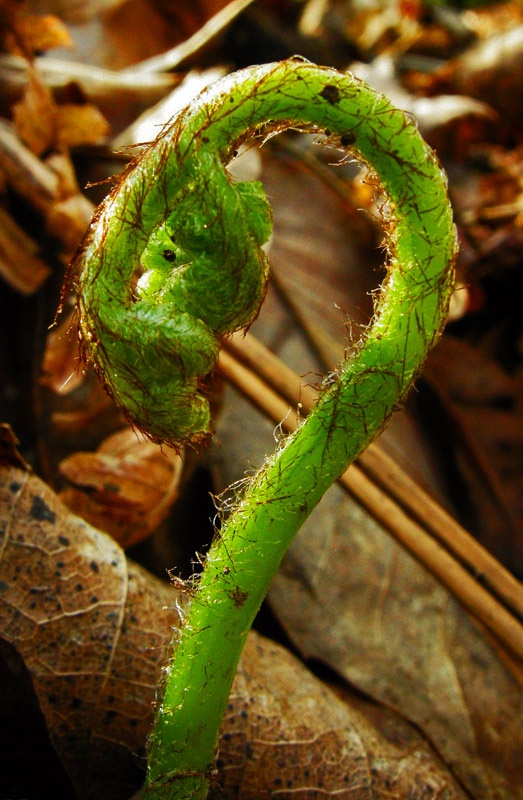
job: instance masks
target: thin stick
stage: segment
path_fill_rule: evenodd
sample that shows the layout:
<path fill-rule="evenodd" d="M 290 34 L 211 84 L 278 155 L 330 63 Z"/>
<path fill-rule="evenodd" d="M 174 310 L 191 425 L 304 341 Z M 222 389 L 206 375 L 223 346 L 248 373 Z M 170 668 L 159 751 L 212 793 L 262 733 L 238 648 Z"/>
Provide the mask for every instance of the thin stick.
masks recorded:
<path fill-rule="evenodd" d="M 340 483 L 354 495 L 386 528 L 413 555 L 479 620 L 518 658 L 523 660 L 523 627 L 509 610 L 496 599 L 441 545 L 414 519 L 410 516 L 363 472 L 361 465 L 353 464 L 340 479 Z M 231 353 L 232 347 L 237 348 L 241 338 L 236 336 L 226 342 L 227 349 L 221 351 L 219 362 L 220 370 L 241 392 L 252 400 L 258 408 L 289 432 L 296 428 L 297 414 L 289 408 L 288 402 L 266 384 L 264 380 L 238 361 Z M 303 394 L 298 395 L 305 411 L 304 397 L 310 397 L 311 387 L 302 387 Z M 521 600 L 521 585 L 512 578 L 515 598 Z M 285 370 L 293 371 L 286 367 L 279 374 L 279 385 L 285 384 Z M 504 569 L 485 551 L 491 570 L 493 561 L 498 568 Z M 262 358 L 255 363 L 259 370 Z M 255 347 L 263 347 L 257 341 Z M 473 538 L 463 531 L 466 537 Z"/>
<path fill-rule="evenodd" d="M 45 56 L 35 58 L 34 63 L 47 86 L 53 89 L 59 88 L 73 81 L 79 84 L 89 97 L 98 96 L 105 96 L 114 91 L 132 92 L 147 97 L 163 95 L 180 80 L 174 75 L 156 73 L 138 69 L 141 65 L 118 71 L 92 65 Z M 0 78 L 9 91 L 20 92 L 28 81 L 29 62 L 23 56 L 2 53 L 0 57 Z"/>

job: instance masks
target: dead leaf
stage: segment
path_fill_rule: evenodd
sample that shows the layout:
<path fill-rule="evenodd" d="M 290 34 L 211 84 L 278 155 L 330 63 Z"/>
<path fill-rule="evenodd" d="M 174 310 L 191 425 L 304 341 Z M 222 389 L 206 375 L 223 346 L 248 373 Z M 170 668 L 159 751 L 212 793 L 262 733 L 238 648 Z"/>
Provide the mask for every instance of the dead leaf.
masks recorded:
<path fill-rule="evenodd" d="M 58 127 L 57 140 L 57 148 L 72 148 L 81 145 L 100 143 L 109 133 L 110 127 L 108 122 L 96 106 L 91 104 L 62 104 L 57 107 L 57 123 Z"/>
<path fill-rule="evenodd" d="M 523 795 L 519 769 L 523 739 L 521 687 L 500 654 L 451 596 L 379 527 L 336 487 L 300 532 L 270 592 L 271 603 L 290 636 L 304 655 L 322 660 L 366 694 L 396 710 L 423 731 L 449 767 L 473 797 L 483 800 L 514 800 Z"/>
<path fill-rule="evenodd" d="M 50 90 L 46 85 L 38 69 L 31 64 L 28 68 L 28 81 L 23 94 L 22 100 L 13 106 L 13 118 L 21 140 L 38 156 L 52 150 L 59 151 L 81 145 L 100 143 L 108 134 L 110 130 L 109 124 L 99 109 L 94 104 L 66 103 L 56 104 Z"/>
<path fill-rule="evenodd" d="M 428 364 L 431 379 L 454 400 L 467 405 L 483 405 L 490 404 L 500 407 L 513 405 L 518 391 L 517 380 L 501 368 L 499 364 L 478 348 L 454 336 L 449 335 L 443 338 L 431 354 Z"/>
<path fill-rule="evenodd" d="M 43 82 L 39 74 L 33 67 L 28 70 L 28 82 L 21 101 L 13 106 L 13 116 L 16 127 L 21 139 L 35 155 L 41 155 L 54 147 L 57 135 L 57 126 L 56 107 L 50 91 Z"/>
<path fill-rule="evenodd" d="M 70 436 L 74 434 L 80 435 L 82 431 L 92 433 L 92 428 L 100 426 L 101 431 L 107 427 L 113 432 L 116 426 L 120 427 L 124 421 L 120 413 L 114 410 L 114 405 L 102 386 L 93 374 L 92 370 L 88 370 L 84 378 L 86 397 L 71 403 L 67 408 L 57 408 L 52 411 L 52 422 L 57 431 Z M 110 423 L 104 418 L 111 417 Z"/>
<path fill-rule="evenodd" d="M 132 753 L 142 751 L 150 722 L 151 702 L 171 625 L 177 621 L 177 612 L 160 609 L 174 605 L 175 591 L 153 580 L 144 597 L 146 577 L 139 567 L 128 565 L 117 543 L 66 512 L 59 500 L 36 476 L 12 469 L 2 471 L 2 543 L 0 624 L 4 637 L 15 646 L 28 668 L 54 744 L 83 797 L 94 796 L 100 783 L 106 788 L 106 796 L 113 797 L 106 758 L 114 762 L 116 786 L 127 769 L 136 782 L 137 769 Z M 150 603 L 162 621 L 157 632 L 149 627 Z"/>
<path fill-rule="evenodd" d="M 342 702 L 285 649 L 251 632 L 244 649 L 222 727 L 217 763 L 219 771 L 217 786 L 210 791 L 209 800 L 258 800 L 330 797 L 342 800 L 403 800 L 408 797 L 420 800 L 464 800 L 465 795 L 418 733 L 385 710 L 381 710 L 381 730 L 372 722 L 372 716 L 362 704 L 358 707 L 349 691 L 343 693 L 346 702 Z"/>
<path fill-rule="evenodd" d="M 458 464 L 466 451 L 481 468 L 484 478 L 484 482 L 469 480 L 469 489 L 479 516 L 484 524 L 481 534 L 485 546 L 501 560 L 517 572 L 523 553 L 520 533 L 523 516 L 521 467 L 523 452 L 523 374 L 511 374 L 479 347 L 447 334 L 430 355 L 426 375 L 438 392 L 454 420 L 454 429 L 449 425 L 454 451 L 454 459 Z"/>
<path fill-rule="evenodd" d="M 16 14 L 15 21 L 16 36 L 6 36 L 6 48 L 13 53 L 21 53 L 18 42 L 21 38 L 23 45 L 23 53 L 30 53 L 46 51 L 50 49 L 62 47 L 70 48 L 74 46 L 71 36 L 64 22 L 54 15 L 50 14 L 40 15 L 20 12 Z"/>
<path fill-rule="evenodd" d="M 2 562 L 0 572 L 0 624 L 3 637 L 14 645 L 29 671 L 54 744 L 75 782 L 80 798 L 122 800 L 137 789 L 144 764 L 139 760 L 152 719 L 152 701 L 170 636 L 170 626 L 179 622 L 174 602 L 184 600 L 173 588 L 158 581 L 125 559 L 120 548 L 106 536 L 69 514 L 53 493 L 37 477 L 12 466 L 1 470 Z M 420 735 L 389 718 L 385 736 L 362 711 L 336 697 L 285 650 L 251 633 L 237 674 L 221 732 L 216 783 L 211 796 L 237 800 L 298 796 L 310 800 L 320 794 L 356 800 L 414 797 L 464 800 L 465 796 Z"/>
<path fill-rule="evenodd" d="M 25 472 L 30 472 L 31 468 L 19 453 L 18 448 L 19 442 L 12 429 L 7 423 L 0 423 L 0 465 L 4 467 L 8 466 L 17 468 Z"/>
<path fill-rule="evenodd" d="M 372 302 L 370 293 L 379 283 L 378 271 L 382 257 L 376 245 L 371 264 L 363 254 L 362 239 L 369 245 L 369 223 L 364 214 L 352 208 L 304 165 L 290 157 L 264 158 L 262 179 L 273 209 L 274 228 L 269 251 L 272 273 L 287 296 L 291 297 L 300 321 L 314 338 L 323 361 L 330 368 L 334 365 L 336 357 L 341 358 L 349 338 L 347 328 L 352 322 L 355 326 L 366 324 L 372 315 Z M 315 364 L 309 354 L 297 368 L 301 374 Z M 336 161 L 337 157 L 330 154 L 330 161 Z"/>
<path fill-rule="evenodd" d="M 60 463 L 60 472 L 74 485 L 61 492 L 61 498 L 70 510 L 82 517 L 92 525 L 112 535 L 122 547 L 127 548 L 148 537 L 166 517 L 178 495 L 184 457 L 171 449 L 154 444 L 127 427 L 105 440 L 95 453 L 74 453 Z"/>

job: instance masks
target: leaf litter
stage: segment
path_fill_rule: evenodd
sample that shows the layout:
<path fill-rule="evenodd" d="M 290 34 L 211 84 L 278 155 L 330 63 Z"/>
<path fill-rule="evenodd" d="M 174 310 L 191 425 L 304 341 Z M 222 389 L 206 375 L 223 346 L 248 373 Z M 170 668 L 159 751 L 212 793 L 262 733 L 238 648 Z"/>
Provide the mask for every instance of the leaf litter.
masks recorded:
<path fill-rule="evenodd" d="M 151 723 L 155 690 L 167 653 L 172 625 L 178 626 L 183 599 L 178 590 L 161 582 L 127 559 L 112 539 L 69 513 L 54 494 L 33 474 L 14 466 L 4 466 L 1 473 L 2 545 L 1 619 L 2 635 L 15 647 L 29 671 L 53 743 L 73 779 L 80 797 L 127 797 L 139 783 L 146 737 Z M 315 797 L 320 795 L 353 798 L 384 797 L 466 797 L 424 740 L 411 732 L 409 741 L 383 735 L 362 712 L 339 699 L 280 646 L 252 633 L 242 658 L 222 728 L 217 766 L 218 772 L 212 796 L 235 798 L 285 796 Z"/>

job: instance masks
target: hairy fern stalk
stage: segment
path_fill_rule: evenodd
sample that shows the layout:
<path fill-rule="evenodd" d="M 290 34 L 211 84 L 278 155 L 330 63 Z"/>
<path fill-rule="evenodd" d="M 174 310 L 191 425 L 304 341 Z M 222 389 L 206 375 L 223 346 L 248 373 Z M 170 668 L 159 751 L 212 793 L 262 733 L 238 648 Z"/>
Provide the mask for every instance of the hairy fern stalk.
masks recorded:
<path fill-rule="evenodd" d="M 262 248 L 271 231 L 271 211 L 260 183 L 232 183 L 224 167 L 245 140 L 297 126 L 326 134 L 329 141 L 367 164 L 378 179 L 389 204 L 387 275 L 376 303 L 374 318 L 355 352 L 331 375 L 313 412 L 257 474 L 211 546 L 168 667 L 165 692 L 152 732 L 145 795 L 148 799 L 205 798 L 212 772 L 219 727 L 245 637 L 291 539 L 331 484 L 382 429 L 408 391 L 445 323 L 453 280 L 456 239 L 444 172 L 411 118 L 357 78 L 297 58 L 240 71 L 216 83 L 180 114 L 135 160 L 97 212 L 72 268 L 78 292 L 78 314 L 82 349 L 129 420 L 157 442 L 201 444 L 210 434 L 209 404 L 201 391 L 201 380 L 214 366 L 222 337 L 247 326 L 256 315 L 265 291 L 269 267 Z"/>

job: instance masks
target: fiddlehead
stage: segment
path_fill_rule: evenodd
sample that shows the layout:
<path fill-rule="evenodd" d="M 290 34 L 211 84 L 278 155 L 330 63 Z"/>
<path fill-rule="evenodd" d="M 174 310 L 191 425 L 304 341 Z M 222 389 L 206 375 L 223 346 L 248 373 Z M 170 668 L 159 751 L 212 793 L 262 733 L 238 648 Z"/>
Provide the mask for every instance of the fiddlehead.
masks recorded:
<path fill-rule="evenodd" d="M 249 324 L 262 301 L 268 270 L 266 258 L 260 246 L 270 235 L 270 211 L 260 184 L 232 184 L 220 159 L 205 142 L 204 128 L 193 138 L 181 117 L 138 157 L 100 208 L 71 269 L 76 274 L 80 336 L 86 358 L 92 361 L 107 388 L 131 422 L 157 441 L 198 443 L 210 430 L 208 403 L 198 391 L 199 379 L 213 368 L 219 349 L 219 337 Z"/>
<path fill-rule="evenodd" d="M 396 213 L 396 228 L 391 240 L 391 277 L 395 262 L 412 260 L 412 238 L 416 236 L 416 261 L 445 259 L 443 232 L 449 221 L 432 215 L 420 234 L 408 232 L 413 216 L 428 219 L 435 185 L 427 198 L 425 182 L 438 170 L 432 155 L 427 155 L 412 121 L 354 79 L 298 60 L 243 71 L 236 79 L 227 78 L 211 93 L 205 93 L 160 134 L 130 166 L 101 207 L 71 268 L 77 284 L 80 335 L 85 353 L 130 421 L 157 441 L 201 441 L 210 430 L 208 403 L 199 391 L 200 378 L 212 369 L 218 353 L 220 337 L 250 324 L 264 296 L 268 267 L 261 245 L 268 239 L 271 227 L 270 209 L 260 184 L 232 183 L 224 166 L 241 142 L 260 131 L 280 130 L 297 123 L 338 136 L 341 146 L 349 146 L 378 173 Z M 427 281 L 418 277 L 409 281 L 409 297 L 427 295 Z M 435 317 L 444 318 L 444 310 L 436 299 L 428 329 L 440 327 Z M 404 150 L 401 156 L 393 140 L 401 135 Z M 380 330 L 387 328 L 385 309 L 381 308 Z M 410 374 L 417 369 L 417 357 L 405 368 Z M 412 159 L 420 161 L 413 174 Z M 390 290 L 398 279 L 389 277 Z"/>
<path fill-rule="evenodd" d="M 204 798 L 219 725 L 243 642 L 273 576 L 293 536 L 329 486 L 374 437 L 403 398 L 444 325 L 452 286 L 456 239 L 444 176 L 434 154 L 421 139 L 412 120 L 354 77 L 297 60 L 244 70 L 219 82 L 182 113 L 137 160 L 99 211 L 77 260 L 81 338 L 87 352 L 129 418 L 159 441 L 177 438 L 197 442 L 209 432 L 208 409 L 198 390 L 199 378 L 212 367 L 221 335 L 250 323 L 263 296 L 268 265 L 259 246 L 269 235 L 271 217 L 260 185 L 232 185 L 223 167 L 239 144 L 262 129 L 264 133 L 296 125 L 326 132 L 371 166 L 381 182 L 390 207 L 388 272 L 371 324 L 355 355 L 340 364 L 310 416 L 259 473 L 211 546 L 169 671 L 164 699 L 157 716 L 150 754 L 147 793 L 150 798 Z"/>

